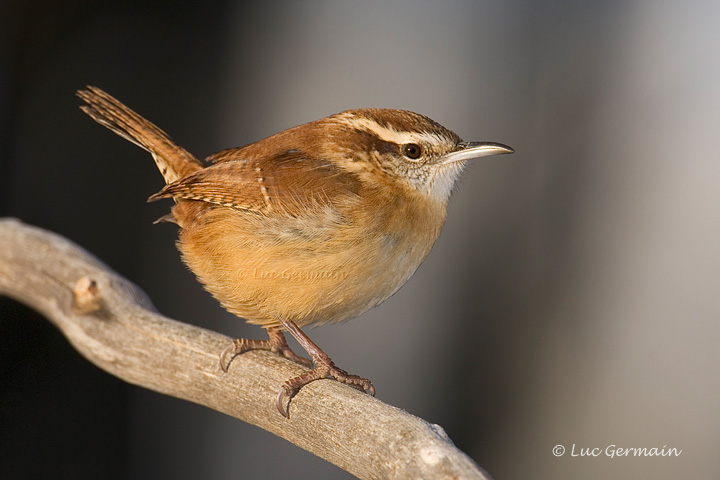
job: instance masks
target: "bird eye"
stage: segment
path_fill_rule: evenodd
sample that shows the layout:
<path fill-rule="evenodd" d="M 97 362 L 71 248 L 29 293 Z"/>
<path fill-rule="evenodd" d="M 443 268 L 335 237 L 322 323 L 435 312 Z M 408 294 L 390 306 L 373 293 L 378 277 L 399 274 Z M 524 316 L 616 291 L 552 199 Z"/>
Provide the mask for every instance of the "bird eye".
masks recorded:
<path fill-rule="evenodd" d="M 418 159 L 422 154 L 422 150 L 420 146 L 416 144 L 412 143 L 408 143 L 403 146 L 402 151 L 405 156 L 411 159 Z"/>

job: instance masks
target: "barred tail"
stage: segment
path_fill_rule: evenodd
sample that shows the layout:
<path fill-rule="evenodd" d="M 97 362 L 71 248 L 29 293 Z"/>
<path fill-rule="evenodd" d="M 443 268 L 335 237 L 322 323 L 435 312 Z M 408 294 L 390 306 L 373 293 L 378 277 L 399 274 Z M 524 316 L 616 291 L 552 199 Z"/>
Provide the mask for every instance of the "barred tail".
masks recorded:
<path fill-rule="evenodd" d="M 203 168 L 203 164 L 190 153 L 173 142 L 165 132 L 127 107 L 121 102 L 97 87 L 88 86 L 85 90 L 78 90 L 77 95 L 88 104 L 79 108 L 98 123 L 103 125 L 122 137 L 151 153 L 166 183 L 171 183 L 194 172 Z"/>

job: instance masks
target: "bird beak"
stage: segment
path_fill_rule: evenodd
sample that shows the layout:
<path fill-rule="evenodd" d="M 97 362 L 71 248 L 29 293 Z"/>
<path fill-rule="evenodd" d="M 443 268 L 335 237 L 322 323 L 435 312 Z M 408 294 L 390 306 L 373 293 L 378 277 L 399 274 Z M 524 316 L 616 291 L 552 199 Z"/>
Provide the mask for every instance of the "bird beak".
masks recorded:
<path fill-rule="evenodd" d="M 461 142 L 455 151 L 443 156 L 440 162 L 442 164 L 447 164 L 459 162 L 463 162 L 470 159 L 502 154 L 510 154 L 514 153 L 514 149 L 504 144 L 492 142 Z"/>

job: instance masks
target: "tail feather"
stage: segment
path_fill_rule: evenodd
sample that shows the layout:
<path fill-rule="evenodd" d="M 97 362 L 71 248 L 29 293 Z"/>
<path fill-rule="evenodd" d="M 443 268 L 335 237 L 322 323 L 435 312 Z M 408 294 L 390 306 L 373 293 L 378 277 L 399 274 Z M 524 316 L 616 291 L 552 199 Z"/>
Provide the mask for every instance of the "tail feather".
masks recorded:
<path fill-rule="evenodd" d="M 121 102 L 97 87 L 89 86 L 84 90 L 78 90 L 77 95 L 88 104 L 80 107 L 82 111 L 87 114 L 97 122 L 129 141 L 151 153 L 166 183 L 171 183 L 194 172 L 203 168 L 203 164 L 190 153 L 173 142 L 168 135 L 156 126 L 127 107 Z"/>

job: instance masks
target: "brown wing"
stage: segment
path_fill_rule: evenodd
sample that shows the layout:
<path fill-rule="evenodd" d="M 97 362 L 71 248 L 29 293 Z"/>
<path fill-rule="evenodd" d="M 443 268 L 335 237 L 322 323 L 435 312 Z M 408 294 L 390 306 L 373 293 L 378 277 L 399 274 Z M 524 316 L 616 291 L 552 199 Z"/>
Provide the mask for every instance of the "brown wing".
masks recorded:
<path fill-rule="evenodd" d="M 236 147 L 222 150 L 215 153 L 209 156 L 205 160 L 209 163 L 213 163 L 211 164 L 226 162 L 234 160 L 243 160 L 248 157 L 244 156 L 244 155 L 249 146 L 243 147 Z"/>
<path fill-rule="evenodd" d="M 276 156 L 258 159 L 228 159 L 205 168 L 169 184 L 148 200 L 172 197 L 176 199 L 199 200 L 261 214 L 268 214 L 272 212 L 296 215 L 313 206 L 324 205 L 333 205 L 357 198 L 358 180 L 353 174 L 344 171 L 326 160 L 318 159 L 297 150 L 287 150 Z"/>

